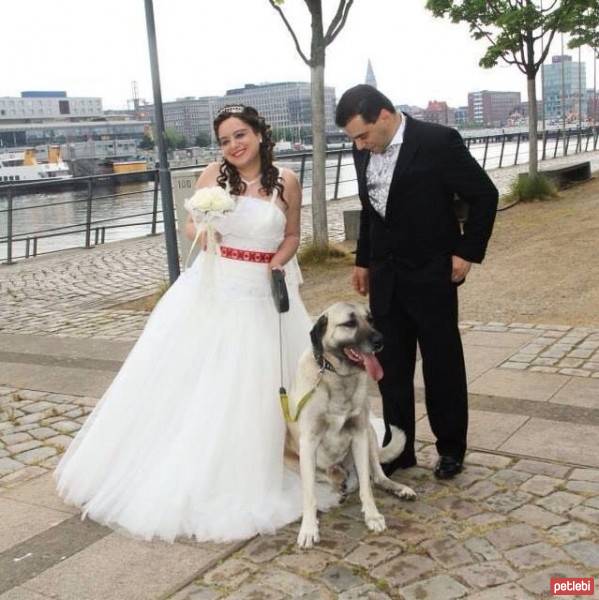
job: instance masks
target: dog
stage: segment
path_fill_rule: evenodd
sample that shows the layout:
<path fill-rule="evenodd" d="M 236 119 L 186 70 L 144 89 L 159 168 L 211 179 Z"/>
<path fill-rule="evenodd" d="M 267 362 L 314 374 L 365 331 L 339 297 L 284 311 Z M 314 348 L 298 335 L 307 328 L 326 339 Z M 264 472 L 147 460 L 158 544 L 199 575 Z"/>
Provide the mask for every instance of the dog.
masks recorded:
<path fill-rule="evenodd" d="M 310 333 L 312 345 L 301 357 L 290 396 L 290 405 L 295 412 L 305 397 L 297 421 L 288 423 L 287 451 L 299 456 L 300 470 L 303 493 L 303 514 L 297 542 L 300 547 L 308 548 L 319 542 L 319 535 L 315 489 L 317 474 L 324 475 L 343 496 L 347 491 L 348 476 L 353 467 L 357 474 L 360 498 L 367 527 L 376 533 L 386 529 L 385 519 L 376 507 L 370 482 L 371 476 L 375 484 L 403 499 L 413 499 L 417 496 L 412 489 L 388 479 L 379 464 L 389 462 L 400 454 L 405 444 L 405 433 L 392 425 L 392 438 L 388 445 L 379 450 L 376 433 L 371 423 L 367 386 L 369 376 L 378 382 L 384 374 L 375 354 L 382 349 L 383 337 L 375 328 L 369 310 L 362 304 L 341 302 L 332 305 L 319 317 Z"/>

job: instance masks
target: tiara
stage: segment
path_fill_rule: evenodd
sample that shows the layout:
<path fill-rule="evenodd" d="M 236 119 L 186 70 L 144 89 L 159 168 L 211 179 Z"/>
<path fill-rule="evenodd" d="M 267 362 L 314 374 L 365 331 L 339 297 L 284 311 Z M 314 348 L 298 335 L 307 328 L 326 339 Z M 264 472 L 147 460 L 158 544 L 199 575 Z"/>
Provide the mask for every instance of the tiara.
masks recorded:
<path fill-rule="evenodd" d="M 244 112 L 246 107 L 242 105 L 228 105 L 230 106 L 225 106 L 221 108 L 217 111 L 217 116 L 219 116 L 224 113 L 240 113 Z"/>

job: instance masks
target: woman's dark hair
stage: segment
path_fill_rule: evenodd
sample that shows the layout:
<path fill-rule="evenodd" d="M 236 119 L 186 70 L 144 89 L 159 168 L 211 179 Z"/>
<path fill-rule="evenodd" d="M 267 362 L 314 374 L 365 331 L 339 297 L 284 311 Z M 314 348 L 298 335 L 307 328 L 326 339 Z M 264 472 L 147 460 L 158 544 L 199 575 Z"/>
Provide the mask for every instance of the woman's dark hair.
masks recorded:
<path fill-rule="evenodd" d="M 392 113 L 396 113 L 395 107 L 389 99 L 375 88 L 366 84 L 360 84 L 346 90 L 340 99 L 337 106 L 336 111 L 335 121 L 338 127 L 345 127 L 348 122 L 357 115 L 361 116 L 365 123 L 374 123 L 378 118 L 381 110 L 385 109 Z"/>
<path fill-rule="evenodd" d="M 221 124 L 228 118 L 235 117 L 247 124 L 254 132 L 262 137 L 259 150 L 261 165 L 261 188 L 268 195 L 272 194 L 275 188 L 278 190 L 280 199 L 284 202 L 284 186 L 277 167 L 273 163 L 273 145 L 271 128 L 253 107 L 240 105 L 227 105 L 219 110 L 213 124 L 215 134 L 218 140 L 218 130 Z M 223 158 L 220 168 L 220 174 L 217 178 L 217 184 L 224 189 L 228 180 L 230 186 L 230 190 L 233 195 L 241 195 L 246 191 L 247 187 L 243 181 L 236 167 Z"/>

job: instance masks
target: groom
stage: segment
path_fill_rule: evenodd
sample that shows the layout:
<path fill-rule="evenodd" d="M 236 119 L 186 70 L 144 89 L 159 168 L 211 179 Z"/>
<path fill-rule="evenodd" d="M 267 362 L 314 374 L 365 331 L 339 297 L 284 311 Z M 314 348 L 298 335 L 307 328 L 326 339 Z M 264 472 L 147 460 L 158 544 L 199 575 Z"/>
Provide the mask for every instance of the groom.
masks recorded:
<path fill-rule="evenodd" d="M 357 85 L 343 93 L 336 110 L 336 122 L 354 142 L 353 152 L 362 207 L 356 262 L 352 278 L 353 287 L 362 295 L 370 294 L 370 303 L 376 326 L 384 335 L 384 348 L 379 356 L 385 373 L 379 385 L 383 400 L 383 411 L 387 430 L 385 444 L 390 437 L 389 424 L 396 425 L 405 431 L 407 439 L 404 451 L 395 461 L 384 466 L 386 474 L 416 464 L 414 444 L 415 437 L 414 378 L 417 341 L 422 355 L 426 407 L 439 458 L 434 471 L 436 478 L 450 479 L 462 470 L 466 446 L 468 415 L 465 365 L 458 324 L 457 286 L 464 282 L 473 262 L 482 262 L 493 225 L 499 193 L 485 172 L 470 154 L 457 131 L 451 128 L 419 121 L 396 111 L 390 100 L 376 89 L 367 85 Z M 454 208 L 455 193 L 467 204 L 469 213 L 462 233 Z"/>

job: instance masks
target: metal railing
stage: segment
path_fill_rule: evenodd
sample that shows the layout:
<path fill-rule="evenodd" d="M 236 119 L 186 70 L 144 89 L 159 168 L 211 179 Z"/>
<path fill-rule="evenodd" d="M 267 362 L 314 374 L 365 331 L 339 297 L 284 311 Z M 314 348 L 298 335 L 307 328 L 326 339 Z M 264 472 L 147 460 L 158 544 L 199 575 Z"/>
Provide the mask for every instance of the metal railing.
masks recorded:
<path fill-rule="evenodd" d="M 73 247 L 91 248 L 96 245 L 105 243 L 107 231 L 128 227 L 149 226 L 149 235 L 156 235 L 158 224 L 162 223 L 159 216 L 162 212 L 158 204 L 158 187 L 157 172 L 151 171 L 147 174 L 154 179 L 153 189 L 129 192 L 101 193 L 108 186 L 112 187 L 123 180 L 123 176 L 115 175 L 82 177 L 65 180 L 19 183 L 0 188 L 0 200 L 4 197 L 6 201 L 6 208 L 0 210 L 0 221 L 5 214 L 6 226 L 6 234 L 0 238 L 0 251 L 5 250 L 1 255 L 5 264 L 11 264 L 15 259 L 31 257 Z M 83 207 L 86 216 L 83 222 L 39 228 L 32 230 L 23 229 L 15 231 L 15 218 L 23 213 L 50 209 L 54 210 L 63 206 Z M 103 201 L 132 196 L 137 196 L 152 193 L 152 210 L 142 212 L 134 211 L 118 217 L 94 218 L 94 206 Z M 43 202 L 46 195 L 57 195 L 50 190 L 59 188 L 63 189 L 67 185 L 75 191 L 85 187 L 84 197 L 72 200 Z M 66 242 L 62 247 L 52 244 L 53 249 L 40 252 L 39 248 L 41 240 L 52 240 L 60 237 L 70 241 L 76 236 L 80 241 L 73 245 Z M 34 194 L 40 194 L 40 200 L 23 206 L 15 206 L 15 201 L 24 194 L 29 194 L 28 199 Z M 23 254 L 15 254 L 15 248 L 20 248 Z M 147 218 L 145 221 L 133 220 L 140 218 Z"/>
<path fill-rule="evenodd" d="M 106 192 L 106 187 L 114 187 L 130 179 L 131 175 L 116 174 L 81 177 L 68 180 L 50 180 L 0 185 L 0 206 L 4 199 L 5 207 L 0 209 L 0 225 L 4 221 L 4 234 L 0 238 L 0 260 L 9 265 L 16 260 L 76 247 L 92 248 L 107 241 L 107 235 L 126 228 L 135 228 L 134 235 L 157 235 L 163 222 L 159 198 L 159 175 L 156 169 L 132 175 L 144 180 L 149 187 L 143 190 Z M 474 137 L 464 136 L 464 140 L 473 155 L 485 169 L 499 168 L 521 164 L 529 157 L 527 149 L 528 133 L 520 132 Z M 582 130 L 554 131 L 542 132 L 539 139 L 539 160 L 543 161 L 560 156 L 597 150 L 599 133 L 597 127 Z M 357 194 L 357 185 L 350 146 L 326 151 L 326 200 L 332 200 Z M 21 227 L 14 220 L 28 211 L 51 209 L 69 205 L 84 208 L 84 218 L 76 223 L 29 229 L 25 226 L 31 219 L 21 218 Z M 310 152 L 294 152 L 277 155 L 276 162 L 289 164 L 298 174 L 305 196 L 309 196 L 312 188 L 312 164 Z M 99 213 L 105 212 L 102 204 L 129 197 L 134 198 L 136 210 L 100 218 Z M 83 194 L 81 198 L 59 201 L 51 190 L 66 187 Z M 38 201 L 20 206 L 15 205 L 16 200 L 26 193 L 28 202 L 32 195 L 43 193 Z M 206 165 L 191 165 L 171 168 L 177 171 Z M 48 194 L 55 200 L 43 201 Z M 49 242 L 41 249 L 44 241 Z"/>
<path fill-rule="evenodd" d="M 515 133 L 505 133 L 480 137 L 463 137 L 467 146 L 484 169 L 510 167 L 522 164 L 528 160 L 528 146 L 529 136 L 528 132 L 519 132 Z M 588 127 L 581 129 L 566 129 L 546 130 L 539 133 L 537 151 L 538 159 L 542 161 L 574 154 L 597 150 L 599 131 L 598 127 Z"/>

